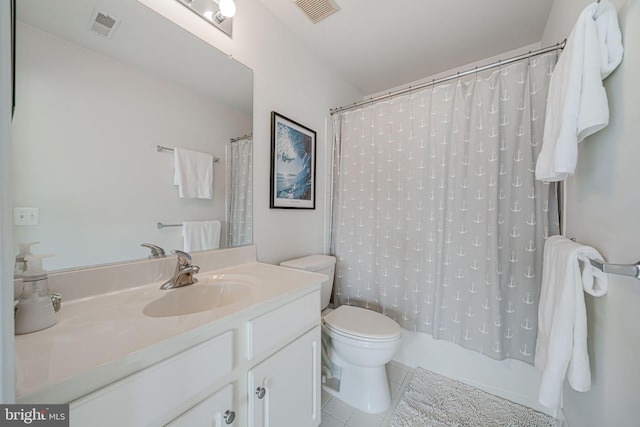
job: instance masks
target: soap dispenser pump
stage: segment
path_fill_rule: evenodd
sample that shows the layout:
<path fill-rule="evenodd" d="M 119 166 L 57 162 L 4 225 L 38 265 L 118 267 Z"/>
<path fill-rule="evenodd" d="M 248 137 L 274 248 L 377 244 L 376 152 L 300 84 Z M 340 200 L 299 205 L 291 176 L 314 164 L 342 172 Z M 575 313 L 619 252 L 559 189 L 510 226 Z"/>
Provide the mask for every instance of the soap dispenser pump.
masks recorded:
<path fill-rule="evenodd" d="M 15 322 L 15 334 L 25 334 L 38 331 L 52 326 L 56 324 L 56 319 L 53 305 L 48 286 L 48 278 L 47 271 L 42 268 L 42 258 L 54 255 L 26 255 L 27 269 L 22 275 L 23 285 L 22 293 L 18 301 Z"/>
<path fill-rule="evenodd" d="M 31 246 L 41 242 L 32 242 L 28 243 L 19 243 L 19 252 L 15 259 L 14 276 L 17 277 L 21 276 L 27 269 L 27 265 L 26 256 L 31 255 Z"/>

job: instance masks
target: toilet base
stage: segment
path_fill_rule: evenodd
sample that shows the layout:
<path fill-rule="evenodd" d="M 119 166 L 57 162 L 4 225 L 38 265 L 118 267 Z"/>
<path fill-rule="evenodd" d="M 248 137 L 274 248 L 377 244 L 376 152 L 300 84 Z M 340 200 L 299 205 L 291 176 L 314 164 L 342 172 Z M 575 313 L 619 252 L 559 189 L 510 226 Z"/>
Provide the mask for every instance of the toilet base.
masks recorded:
<path fill-rule="evenodd" d="M 385 365 L 378 367 L 358 367 L 345 363 L 341 363 L 341 377 L 339 383 L 339 390 L 336 390 L 326 383 L 321 386 L 323 390 L 353 407 L 364 412 L 375 414 L 379 414 L 385 412 L 389 407 L 391 403 L 391 396 L 386 373 Z"/>

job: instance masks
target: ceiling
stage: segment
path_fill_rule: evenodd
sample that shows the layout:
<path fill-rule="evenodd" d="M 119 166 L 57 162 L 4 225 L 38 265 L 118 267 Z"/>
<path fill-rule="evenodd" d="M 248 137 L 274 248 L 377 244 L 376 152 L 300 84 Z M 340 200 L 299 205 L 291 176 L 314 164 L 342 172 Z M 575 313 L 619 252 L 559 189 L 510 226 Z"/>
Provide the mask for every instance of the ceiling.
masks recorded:
<path fill-rule="evenodd" d="M 371 95 L 458 67 L 532 44 L 540 42 L 554 0 L 335 0 L 341 10 L 314 25 L 292 0 L 261 0 L 293 33 L 317 55 L 327 61 L 364 95 Z"/>
<path fill-rule="evenodd" d="M 169 21 L 137 1 L 123 0 L 20 0 L 17 5 L 17 20 L 28 24 L 82 47 L 105 55 L 144 71 L 216 99 L 221 103 L 252 114 L 252 100 L 253 74 L 251 70 Z M 89 30 L 91 18 L 95 11 L 100 11 L 121 21 L 110 38 L 102 37 Z"/>

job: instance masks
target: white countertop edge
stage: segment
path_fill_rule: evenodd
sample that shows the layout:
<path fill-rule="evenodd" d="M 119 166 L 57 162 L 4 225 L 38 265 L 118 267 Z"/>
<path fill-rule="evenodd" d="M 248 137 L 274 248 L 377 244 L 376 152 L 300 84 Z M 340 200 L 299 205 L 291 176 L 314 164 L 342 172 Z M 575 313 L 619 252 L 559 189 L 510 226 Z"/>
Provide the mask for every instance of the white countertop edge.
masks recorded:
<path fill-rule="evenodd" d="M 86 371 L 41 389 L 19 395 L 16 399 L 16 403 L 44 403 L 48 404 L 69 403 L 90 393 L 102 387 L 106 386 L 166 359 L 212 338 L 226 331 L 241 318 L 251 319 L 250 311 L 255 310 L 257 315 L 264 314 L 264 308 L 277 301 L 276 305 L 286 304 L 312 292 L 319 290 L 324 276 L 314 273 L 285 269 L 291 271 L 307 274 L 307 277 L 318 276 L 312 280 L 283 292 L 277 293 L 254 304 L 240 308 L 218 319 L 197 326 L 173 336 Z M 216 273 L 234 273 L 248 266 L 257 265 L 268 266 L 269 269 L 284 269 L 282 267 L 256 262 L 212 271 Z M 243 358 L 247 355 L 237 355 L 238 358 Z M 263 285 L 268 286 L 268 282 Z"/>

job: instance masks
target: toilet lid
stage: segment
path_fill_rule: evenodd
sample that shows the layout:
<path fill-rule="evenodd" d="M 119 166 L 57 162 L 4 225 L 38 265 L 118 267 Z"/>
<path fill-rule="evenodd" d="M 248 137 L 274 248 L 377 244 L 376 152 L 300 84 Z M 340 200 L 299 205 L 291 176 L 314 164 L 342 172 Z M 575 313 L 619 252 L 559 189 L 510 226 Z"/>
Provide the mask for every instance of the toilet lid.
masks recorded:
<path fill-rule="evenodd" d="M 327 314 L 323 318 L 325 325 L 339 333 L 377 340 L 385 340 L 398 338 L 401 334 L 401 328 L 395 321 L 379 313 L 366 309 L 347 305 L 343 305 Z"/>

